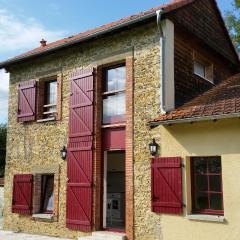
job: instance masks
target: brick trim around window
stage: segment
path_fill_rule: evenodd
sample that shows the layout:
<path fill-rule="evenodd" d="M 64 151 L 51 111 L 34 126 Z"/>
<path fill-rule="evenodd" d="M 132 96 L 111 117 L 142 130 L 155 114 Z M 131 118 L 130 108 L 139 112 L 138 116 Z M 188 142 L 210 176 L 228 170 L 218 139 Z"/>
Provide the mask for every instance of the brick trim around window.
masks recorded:
<path fill-rule="evenodd" d="M 62 74 L 58 74 L 50 76 L 47 77 L 39 78 L 38 83 L 37 105 L 37 120 L 40 121 L 44 118 L 43 113 L 43 109 L 45 93 L 45 83 L 50 81 L 52 80 L 56 80 L 57 82 L 57 111 L 55 119 L 56 120 L 58 121 L 61 120 L 62 112 L 62 81 L 63 77 Z"/>
<path fill-rule="evenodd" d="M 59 171 L 59 167 L 58 165 L 54 165 L 52 166 L 42 166 L 34 167 L 32 171 L 33 171 L 34 176 L 33 177 L 33 208 L 32 213 L 36 216 L 35 214 L 41 214 L 41 196 L 42 196 L 41 192 L 42 182 L 42 176 L 45 175 L 54 175 L 54 209 L 52 214 L 53 216 L 52 220 L 57 222 L 59 210 L 59 188 L 60 180 Z"/>

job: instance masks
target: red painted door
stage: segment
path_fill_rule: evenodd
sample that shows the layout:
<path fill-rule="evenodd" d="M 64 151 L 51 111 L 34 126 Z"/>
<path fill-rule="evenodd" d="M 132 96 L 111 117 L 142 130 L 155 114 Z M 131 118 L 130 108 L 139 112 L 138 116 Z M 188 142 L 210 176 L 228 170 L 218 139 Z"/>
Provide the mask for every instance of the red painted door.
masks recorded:
<path fill-rule="evenodd" d="M 68 228 L 81 231 L 91 231 L 92 223 L 92 194 L 93 148 L 93 123 L 94 115 L 93 108 L 94 92 L 93 94 L 94 86 L 94 73 L 93 69 L 89 69 L 80 71 L 72 75 L 71 80 L 70 105 L 69 132 L 68 152 L 67 161 L 67 175 L 68 179 L 67 186 L 67 216 L 66 223 Z"/>

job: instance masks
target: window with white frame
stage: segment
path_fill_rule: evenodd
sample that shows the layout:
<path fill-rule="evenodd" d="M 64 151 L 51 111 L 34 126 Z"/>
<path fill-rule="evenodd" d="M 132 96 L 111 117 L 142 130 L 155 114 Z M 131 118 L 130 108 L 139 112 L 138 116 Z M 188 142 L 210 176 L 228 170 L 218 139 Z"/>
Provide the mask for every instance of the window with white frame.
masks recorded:
<path fill-rule="evenodd" d="M 194 74 L 195 74 L 213 83 L 214 82 L 213 77 L 213 64 L 207 60 L 207 59 L 200 55 L 195 52 L 194 53 Z"/>

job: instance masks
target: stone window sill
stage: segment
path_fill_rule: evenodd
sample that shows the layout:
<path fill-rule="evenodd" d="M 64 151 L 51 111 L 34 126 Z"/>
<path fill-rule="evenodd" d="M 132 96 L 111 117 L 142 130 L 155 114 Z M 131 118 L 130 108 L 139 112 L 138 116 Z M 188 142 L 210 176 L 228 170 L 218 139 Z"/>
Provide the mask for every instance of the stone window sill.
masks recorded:
<path fill-rule="evenodd" d="M 213 81 L 215 80 L 211 80 L 196 73 L 194 73 L 195 75 L 207 81 L 213 85 L 215 85 Z"/>
<path fill-rule="evenodd" d="M 43 220 L 52 221 L 54 220 L 54 215 L 52 214 L 34 214 L 31 216 L 35 219 Z"/>
<path fill-rule="evenodd" d="M 224 216 L 213 215 L 209 215 L 195 214 L 189 214 L 191 215 L 187 215 L 186 218 L 190 220 L 204 221 L 217 222 L 223 223 L 225 219 Z"/>
<path fill-rule="evenodd" d="M 41 119 L 37 120 L 38 123 L 42 123 L 52 121 L 56 121 L 56 117 L 50 117 L 52 118 Z"/>

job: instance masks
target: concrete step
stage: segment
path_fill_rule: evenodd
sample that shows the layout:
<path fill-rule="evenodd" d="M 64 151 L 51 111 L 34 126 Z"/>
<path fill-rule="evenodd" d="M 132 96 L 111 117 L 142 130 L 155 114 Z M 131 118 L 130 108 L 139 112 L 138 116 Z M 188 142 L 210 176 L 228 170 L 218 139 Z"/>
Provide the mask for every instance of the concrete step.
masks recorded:
<path fill-rule="evenodd" d="M 92 236 L 82 237 L 78 238 L 78 240 L 126 240 L 126 235 L 121 233 L 110 232 L 104 231 L 96 231 L 98 232 L 94 232 L 93 231 Z"/>

